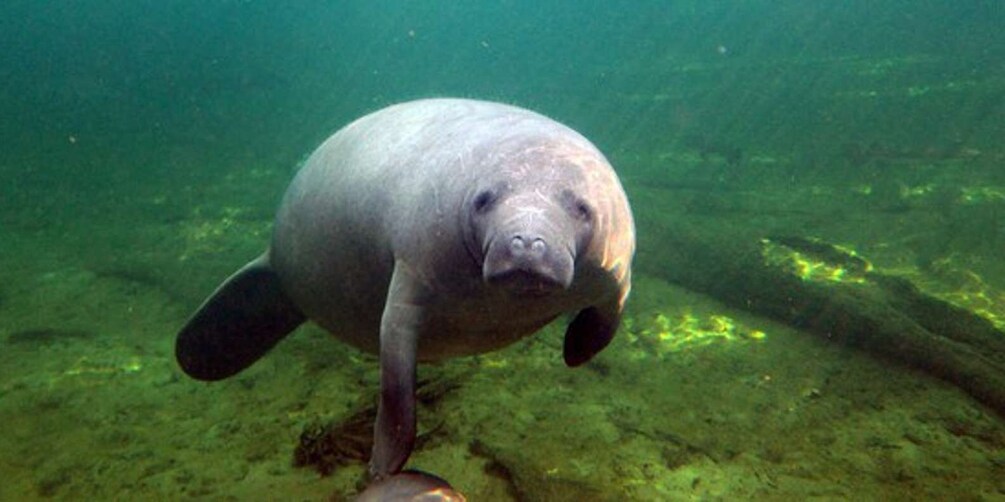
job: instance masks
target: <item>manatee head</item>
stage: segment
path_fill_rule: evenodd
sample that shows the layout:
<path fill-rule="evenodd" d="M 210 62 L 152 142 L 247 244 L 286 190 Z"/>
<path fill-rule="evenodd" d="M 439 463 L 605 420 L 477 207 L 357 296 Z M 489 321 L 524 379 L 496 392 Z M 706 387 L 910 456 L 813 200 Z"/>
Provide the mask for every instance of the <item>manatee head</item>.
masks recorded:
<path fill-rule="evenodd" d="M 587 249 L 594 233 L 595 210 L 588 199 L 584 166 L 555 145 L 535 143 L 523 146 L 516 151 L 490 158 L 491 168 L 483 171 L 491 174 L 479 179 L 466 198 L 466 234 L 469 251 L 481 263 L 483 279 L 488 283 L 499 285 L 521 295 L 544 295 L 569 288 L 574 280 L 576 259 Z"/>

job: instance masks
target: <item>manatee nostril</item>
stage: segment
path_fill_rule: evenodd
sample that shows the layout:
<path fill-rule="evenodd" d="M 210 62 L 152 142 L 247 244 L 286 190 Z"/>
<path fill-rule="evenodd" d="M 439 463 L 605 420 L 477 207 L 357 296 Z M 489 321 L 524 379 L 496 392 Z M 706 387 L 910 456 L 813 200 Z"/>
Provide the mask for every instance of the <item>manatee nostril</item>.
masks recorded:
<path fill-rule="evenodd" d="M 522 254 L 526 249 L 526 244 L 521 236 L 514 236 L 510 242 L 510 249 L 513 254 Z"/>
<path fill-rule="evenodd" d="M 547 245 L 543 239 L 539 238 L 530 239 L 520 235 L 518 235 L 511 238 L 509 246 L 510 253 L 514 256 L 519 256 L 530 255 L 536 257 L 541 257 L 547 252 Z"/>
<path fill-rule="evenodd" d="M 538 238 L 531 243 L 530 251 L 535 254 L 540 255 L 544 254 L 547 248 L 545 243 L 542 239 Z"/>

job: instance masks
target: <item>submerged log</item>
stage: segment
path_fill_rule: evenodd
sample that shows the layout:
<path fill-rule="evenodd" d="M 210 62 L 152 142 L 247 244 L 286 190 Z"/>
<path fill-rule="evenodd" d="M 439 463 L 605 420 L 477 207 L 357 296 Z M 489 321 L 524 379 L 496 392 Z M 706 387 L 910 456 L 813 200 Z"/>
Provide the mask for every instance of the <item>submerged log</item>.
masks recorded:
<path fill-rule="evenodd" d="M 649 253 L 638 260 L 640 270 L 718 299 L 732 306 L 754 312 L 826 338 L 920 370 L 955 385 L 1000 415 L 1005 417 L 1005 335 L 982 317 L 922 292 L 908 280 L 870 270 L 869 263 L 852 254 L 822 242 L 798 237 L 767 238 L 744 232 L 713 231 L 699 226 L 671 220 L 651 221 L 640 222 L 640 235 L 647 236 Z M 799 266 L 830 268 L 831 278 L 814 280 L 800 275 Z M 812 258 L 816 263 L 797 262 L 795 257 Z"/>

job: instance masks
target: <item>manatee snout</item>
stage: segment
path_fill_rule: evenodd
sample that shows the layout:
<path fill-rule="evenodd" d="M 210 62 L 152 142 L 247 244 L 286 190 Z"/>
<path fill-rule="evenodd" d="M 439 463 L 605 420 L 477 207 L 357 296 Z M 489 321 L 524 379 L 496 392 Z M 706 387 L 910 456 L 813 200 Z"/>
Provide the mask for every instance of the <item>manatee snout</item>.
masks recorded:
<path fill-rule="evenodd" d="M 499 236 L 490 243 L 483 267 L 483 277 L 486 282 L 503 286 L 518 294 L 544 295 L 556 291 L 565 290 L 570 287 L 574 274 L 573 257 L 567 246 L 561 245 L 554 237 L 550 238 L 543 234 L 531 232 L 516 232 Z"/>
<path fill-rule="evenodd" d="M 575 255 L 577 248 L 578 230 L 564 204 L 545 188 L 548 184 L 543 181 L 524 188 L 508 191 L 497 191 L 489 202 L 476 203 L 476 212 L 482 215 L 475 221 L 476 233 L 483 234 L 483 278 L 487 283 L 505 288 L 519 296 L 542 296 L 568 290 L 573 282 L 575 271 Z"/>

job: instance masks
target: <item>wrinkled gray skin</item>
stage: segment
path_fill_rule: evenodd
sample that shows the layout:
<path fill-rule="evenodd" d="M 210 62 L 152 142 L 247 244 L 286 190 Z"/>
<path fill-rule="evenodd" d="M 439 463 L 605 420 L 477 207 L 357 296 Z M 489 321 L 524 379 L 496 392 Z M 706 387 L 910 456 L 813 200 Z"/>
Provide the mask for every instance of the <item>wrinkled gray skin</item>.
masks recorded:
<path fill-rule="evenodd" d="M 380 356 L 381 394 L 370 472 L 378 479 L 399 472 L 412 451 L 415 435 L 415 362 L 478 353 L 498 349 L 536 331 L 563 313 L 575 315 L 565 335 L 564 358 L 570 367 L 584 363 L 607 345 L 616 330 L 630 283 L 630 268 L 635 242 L 631 212 L 620 183 L 603 155 L 579 133 L 538 114 L 506 105 L 460 99 L 432 99 L 394 105 L 356 120 L 325 141 L 308 159 L 291 184 L 279 209 L 270 250 L 223 283 L 180 332 L 175 352 L 182 368 L 193 377 L 208 380 L 226 378 L 251 364 L 307 318 L 346 342 Z"/>

